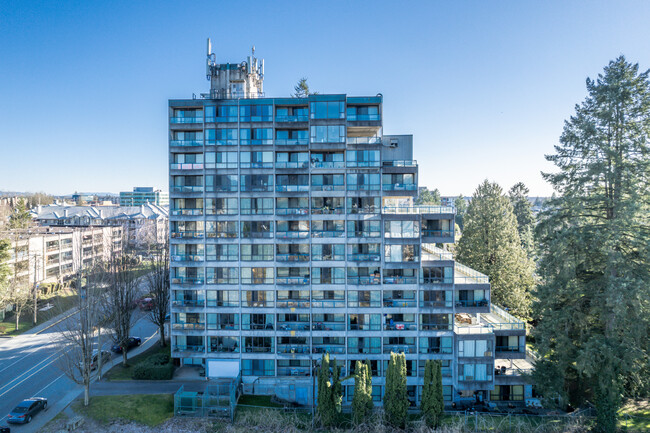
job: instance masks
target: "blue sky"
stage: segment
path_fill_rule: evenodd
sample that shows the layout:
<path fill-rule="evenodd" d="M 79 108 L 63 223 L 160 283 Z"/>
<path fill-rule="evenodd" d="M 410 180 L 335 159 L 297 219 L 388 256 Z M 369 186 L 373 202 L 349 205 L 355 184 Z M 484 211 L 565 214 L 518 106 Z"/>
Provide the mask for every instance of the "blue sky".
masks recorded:
<path fill-rule="evenodd" d="M 79 191 L 128 191 L 134 186 L 167 187 L 167 99 L 190 97 L 208 89 L 204 71 L 205 39 L 211 37 L 218 62 L 241 62 L 255 43 L 257 56 L 265 59 L 265 91 L 268 96 L 289 96 L 297 79 L 307 76 L 312 89 L 324 93 L 346 93 L 354 95 L 384 94 L 384 133 L 414 135 L 414 157 L 420 163 L 420 185 L 439 188 L 444 195 L 470 194 L 485 177 L 507 188 L 521 180 L 529 186 L 532 195 L 550 195 L 551 190 L 538 173 L 554 169 L 543 159 L 556 144 L 564 122 L 586 95 L 585 78 L 595 77 L 610 60 L 622 54 L 645 70 L 650 68 L 650 1 L 428 1 L 424 2 L 352 1 L 245 1 L 153 1 L 6 1 L 0 1 L 0 190 L 36 191 L 63 194 Z"/>

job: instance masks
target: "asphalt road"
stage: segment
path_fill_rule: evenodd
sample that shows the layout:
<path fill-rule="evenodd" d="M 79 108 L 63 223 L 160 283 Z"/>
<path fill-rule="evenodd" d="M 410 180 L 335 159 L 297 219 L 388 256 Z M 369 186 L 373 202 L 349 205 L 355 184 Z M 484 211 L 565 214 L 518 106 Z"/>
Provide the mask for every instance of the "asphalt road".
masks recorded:
<path fill-rule="evenodd" d="M 11 431 L 28 433 L 36 430 L 36 424 L 42 425 L 38 418 L 51 418 L 83 391 L 83 387 L 75 383 L 64 374 L 60 360 L 64 347 L 61 342 L 61 331 L 67 321 L 78 321 L 78 314 L 74 313 L 63 319 L 60 323 L 35 334 L 24 334 L 16 337 L 0 339 L 0 425 L 4 425 L 8 414 L 15 405 L 24 399 L 34 396 L 46 397 L 48 401 L 48 410 L 35 416 L 31 424 L 23 425 L 11 425 Z M 138 319 L 133 328 L 131 335 L 141 337 L 143 342 L 156 334 L 157 328 L 143 316 L 144 314 L 135 309 Z M 108 350 L 113 343 L 105 334 L 102 338 L 102 347 Z M 114 362 L 119 362 L 122 356 L 113 354 L 113 358 L 119 358 Z"/>

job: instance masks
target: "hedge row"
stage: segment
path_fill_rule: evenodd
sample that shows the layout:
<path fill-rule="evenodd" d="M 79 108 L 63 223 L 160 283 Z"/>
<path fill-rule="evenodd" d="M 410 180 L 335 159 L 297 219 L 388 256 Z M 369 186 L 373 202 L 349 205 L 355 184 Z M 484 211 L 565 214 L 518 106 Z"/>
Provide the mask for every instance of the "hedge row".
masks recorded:
<path fill-rule="evenodd" d="M 170 356 L 166 354 L 160 353 L 149 357 L 144 361 L 139 363 L 133 368 L 132 379 L 137 380 L 169 380 L 173 378 L 174 366 L 171 362 Z"/>

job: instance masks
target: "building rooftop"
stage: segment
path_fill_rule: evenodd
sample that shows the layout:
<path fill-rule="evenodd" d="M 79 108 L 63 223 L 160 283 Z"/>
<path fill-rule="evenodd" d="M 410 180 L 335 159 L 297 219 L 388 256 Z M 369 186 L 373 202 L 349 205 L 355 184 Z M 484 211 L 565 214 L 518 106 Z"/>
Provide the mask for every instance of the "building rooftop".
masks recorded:
<path fill-rule="evenodd" d="M 38 206 L 31 211 L 34 218 L 39 220 L 46 219 L 59 219 L 75 217 L 84 217 L 109 220 L 131 218 L 137 218 L 156 219 L 162 217 L 167 219 L 169 211 L 164 207 L 148 203 L 140 206 L 64 206 L 58 205 Z"/>

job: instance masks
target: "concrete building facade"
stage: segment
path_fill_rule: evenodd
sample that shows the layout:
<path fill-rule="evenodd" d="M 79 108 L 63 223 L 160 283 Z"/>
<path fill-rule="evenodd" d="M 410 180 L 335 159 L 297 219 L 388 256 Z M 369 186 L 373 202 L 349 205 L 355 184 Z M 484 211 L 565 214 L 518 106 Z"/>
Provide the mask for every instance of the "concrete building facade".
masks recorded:
<path fill-rule="evenodd" d="M 169 206 L 169 195 L 161 190 L 150 187 L 134 187 L 132 191 L 120 192 L 120 206 L 139 206 L 147 204 L 152 204 L 158 206 Z"/>
<path fill-rule="evenodd" d="M 207 72 L 212 82 L 211 91 L 200 99 L 169 100 L 171 338 L 173 355 L 184 364 L 204 364 L 207 359 L 239 360 L 246 389 L 280 390 L 290 384 L 295 401 L 310 403 L 313 365 L 326 351 L 343 364 L 343 377 L 353 373 L 356 360 L 370 360 L 373 374 L 373 396 L 380 403 L 390 351 L 406 353 L 409 396 L 413 405 L 419 404 L 426 359 L 442 360 L 444 395 L 446 403 L 466 399 L 518 402 L 531 392 L 516 361 L 525 359 L 525 324 L 490 303 L 490 285 L 487 277 L 454 261 L 451 253 L 435 245 L 454 243 L 454 208 L 449 206 L 413 206 L 418 189 L 418 164 L 413 158 L 412 135 L 383 135 L 382 95 L 359 97 L 337 94 L 290 98 L 265 98 L 260 88 L 250 88 L 263 80 L 263 63 L 252 56 L 240 64 L 216 64 L 209 55 Z M 344 382 L 344 404 L 352 402 L 353 381 Z"/>

